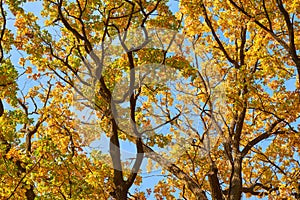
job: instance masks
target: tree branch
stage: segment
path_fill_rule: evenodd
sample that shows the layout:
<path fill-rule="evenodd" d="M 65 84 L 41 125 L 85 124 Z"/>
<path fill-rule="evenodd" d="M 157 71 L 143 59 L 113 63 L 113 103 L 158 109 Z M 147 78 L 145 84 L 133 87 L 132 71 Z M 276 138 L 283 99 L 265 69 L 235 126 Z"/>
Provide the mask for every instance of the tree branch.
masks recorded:
<path fill-rule="evenodd" d="M 273 129 L 277 126 L 276 125 L 283 121 L 282 119 L 279 119 L 277 120 L 272 124 L 268 130 L 259 136 L 249 142 L 244 148 L 241 153 L 242 155 L 242 157 L 244 157 L 254 145 L 258 144 L 258 143 L 274 134 L 283 133 L 279 131 L 273 132 L 272 133 Z"/>
<path fill-rule="evenodd" d="M 173 163 L 172 163 L 165 158 L 158 154 L 153 150 L 149 147 L 147 145 L 143 144 L 143 148 L 145 153 L 147 153 L 146 156 L 157 162 L 162 166 L 164 167 L 175 176 L 180 180 L 183 181 L 195 196 L 197 199 L 202 200 L 208 200 L 208 199 L 204 191 L 202 190 L 200 185 L 196 182 L 187 174 L 177 166 Z"/>

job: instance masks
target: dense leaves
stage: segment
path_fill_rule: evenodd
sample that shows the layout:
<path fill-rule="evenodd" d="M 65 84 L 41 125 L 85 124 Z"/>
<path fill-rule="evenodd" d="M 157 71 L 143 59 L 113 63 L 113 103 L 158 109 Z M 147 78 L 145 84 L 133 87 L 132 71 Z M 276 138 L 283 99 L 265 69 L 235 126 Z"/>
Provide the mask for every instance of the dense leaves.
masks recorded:
<path fill-rule="evenodd" d="M 165 199 L 223 199 L 238 200 L 243 198 L 296 199 L 300 198 L 300 152 L 299 133 L 300 99 L 299 95 L 300 81 L 300 5 L 298 1 L 276 0 L 235 1 L 209 0 L 154 1 L 136 0 L 117 1 L 79 0 L 8 1 L 0 0 L 0 64 L 0 199 L 7 199 Z M 158 171 L 160 180 L 151 175 Z"/>

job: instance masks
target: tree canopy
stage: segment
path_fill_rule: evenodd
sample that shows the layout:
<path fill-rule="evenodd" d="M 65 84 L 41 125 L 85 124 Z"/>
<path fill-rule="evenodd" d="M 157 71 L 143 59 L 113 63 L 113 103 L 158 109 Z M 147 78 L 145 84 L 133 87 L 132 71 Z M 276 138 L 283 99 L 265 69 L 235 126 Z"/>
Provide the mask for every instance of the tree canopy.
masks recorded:
<path fill-rule="evenodd" d="M 300 199 L 300 95 L 300 2 L 296 0 L 182 0 L 178 1 L 152 0 L 0 0 L 0 189 L 0 199 L 191 199 L 238 200 L 243 198 Z"/>

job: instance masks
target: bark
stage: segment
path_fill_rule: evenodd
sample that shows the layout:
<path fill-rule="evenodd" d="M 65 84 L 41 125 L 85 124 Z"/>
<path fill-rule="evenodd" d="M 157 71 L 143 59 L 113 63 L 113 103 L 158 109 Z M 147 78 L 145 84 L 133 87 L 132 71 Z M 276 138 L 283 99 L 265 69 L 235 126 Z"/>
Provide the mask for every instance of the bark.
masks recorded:
<path fill-rule="evenodd" d="M 2 43 L 4 36 L 6 28 L 6 16 L 3 5 L 3 0 L 0 0 L 0 9 L 2 21 L 2 24 L 0 36 L 0 63 L 1 63 L 4 57 L 4 49 Z"/>
<path fill-rule="evenodd" d="M 229 198 L 231 200 L 239 200 L 241 199 L 242 189 L 242 172 L 241 174 L 242 166 L 242 159 L 241 155 L 237 155 L 236 159 L 234 161 L 233 170 L 231 178 L 231 182 Z"/>
<path fill-rule="evenodd" d="M 110 139 L 110 155 L 112 160 L 114 171 L 114 181 L 113 179 L 116 188 L 116 192 L 120 190 L 117 189 L 122 186 L 124 183 L 122 168 L 121 163 L 121 159 L 120 146 L 119 142 L 118 135 L 117 125 L 114 119 L 112 119 L 112 135 Z"/>
<path fill-rule="evenodd" d="M 0 117 L 3 115 L 4 111 L 4 109 L 3 104 L 1 98 L 0 101 Z"/>
<path fill-rule="evenodd" d="M 211 190 L 212 199 L 215 200 L 223 200 L 223 194 L 220 185 L 219 180 L 217 174 L 218 174 L 218 170 L 216 166 L 213 164 L 209 173 L 208 178 Z"/>
<path fill-rule="evenodd" d="M 123 186 L 125 185 L 118 185 L 114 191 L 114 192 L 111 193 L 112 197 L 117 200 L 126 200 L 127 198 L 128 189 L 125 189 Z"/>

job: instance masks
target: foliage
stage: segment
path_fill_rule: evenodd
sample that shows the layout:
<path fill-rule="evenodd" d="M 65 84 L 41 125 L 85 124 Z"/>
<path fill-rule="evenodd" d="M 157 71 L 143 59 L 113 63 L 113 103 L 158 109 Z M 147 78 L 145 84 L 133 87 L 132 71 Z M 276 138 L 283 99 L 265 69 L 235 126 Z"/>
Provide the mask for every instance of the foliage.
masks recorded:
<path fill-rule="evenodd" d="M 248 197 L 276 199 L 296 199 L 300 197 L 300 149 L 299 136 L 300 96 L 300 20 L 299 1 L 275 0 L 236 1 L 230 0 L 181 0 L 176 8 L 173 1 L 160 0 L 154 1 L 59 0 L 27 1 L 0 0 L 0 32 L 0 195 L 0 199 L 145 199 L 153 197 L 157 199 L 222 199 L 239 200 L 244 196 Z M 149 183 L 142 174 L 159 168 L 162 176 L 153 188 L 133 189 Z M 125 159 L 126 153 L 122 147 L 130 144 L 133 158 Z M 108 145 L 107 153 L 93 146 L 98 143 Z M 35 8 L 29 12 L 28 7 Z M 147 160 L 147 166 L 142 165 Z"/>

